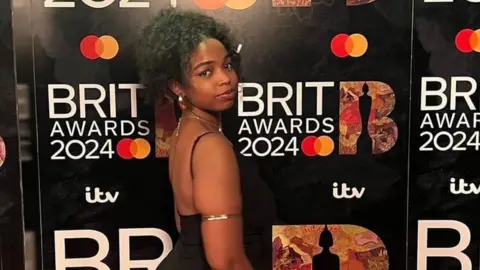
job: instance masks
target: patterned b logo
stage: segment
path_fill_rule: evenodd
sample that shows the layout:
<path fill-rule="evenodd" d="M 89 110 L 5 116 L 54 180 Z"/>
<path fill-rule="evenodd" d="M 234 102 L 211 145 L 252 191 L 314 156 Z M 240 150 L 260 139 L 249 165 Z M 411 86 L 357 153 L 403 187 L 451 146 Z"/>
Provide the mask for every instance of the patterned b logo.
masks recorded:
<path fill-rule="evenodd" d="M 387 117 L 393 110 L 395 105 L 395 94 L 391 87 L 383 82 L 373 81 L 361 82 L 355 81 L 353 82 L 340 82 L 340 118 L 339 151 L 340 155 L 355 155 L 357 152 L 357 147 L 360 136 L 364 138 L 368 137 L 371 142 L 371 149 L 373 154 L 380 154 L 389 151 L 396 143 L 398 136 L 398 128 L 395 122 L 391 118 Z"/>
<path fill-rule="evenodd" d="M 375 270 L 389 270 L 389 259 L 387 250 L 382 240 L 373 232 L 365 228 L 354 225 L 281 225 L 273 226 L 273 237 L 272 241 L 273 255 L 273 270 L 293 269 L 304 270 L 346 270 L 350 269 Z"/>

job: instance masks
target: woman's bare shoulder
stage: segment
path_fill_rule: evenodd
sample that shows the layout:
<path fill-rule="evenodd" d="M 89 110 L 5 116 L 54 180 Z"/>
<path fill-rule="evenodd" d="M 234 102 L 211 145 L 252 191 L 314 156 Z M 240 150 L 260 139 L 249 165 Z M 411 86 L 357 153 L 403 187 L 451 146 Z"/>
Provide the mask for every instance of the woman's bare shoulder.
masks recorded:
<path fill-rule="evenodd" d="M 215 156 L 221 156 L 233 154 L 233 150 L 230 143 L 226 137 L 222 133 L 218 132 L 213 132 L 207 131 L 199 135 L 199 138 L 196 143 L 197 144 L 195 148 L 198 154 L 205 154 L 212 157 Z"/>

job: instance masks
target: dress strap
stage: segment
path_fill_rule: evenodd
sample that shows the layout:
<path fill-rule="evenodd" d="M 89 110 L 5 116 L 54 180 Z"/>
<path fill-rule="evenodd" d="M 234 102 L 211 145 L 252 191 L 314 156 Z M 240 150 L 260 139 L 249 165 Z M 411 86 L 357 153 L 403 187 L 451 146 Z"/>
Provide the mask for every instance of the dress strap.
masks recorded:
<path fill-rule="evenodd" d="M 215 132 L 208 131 L 210 132 L 206 132 L 200 135 L 194 140 L 191 151 L 190 160 L 190 170 L 192 181 L 194 176 L 193 173 L 193 154 L 196 146 L 199 140 L 206 135 Z"/>

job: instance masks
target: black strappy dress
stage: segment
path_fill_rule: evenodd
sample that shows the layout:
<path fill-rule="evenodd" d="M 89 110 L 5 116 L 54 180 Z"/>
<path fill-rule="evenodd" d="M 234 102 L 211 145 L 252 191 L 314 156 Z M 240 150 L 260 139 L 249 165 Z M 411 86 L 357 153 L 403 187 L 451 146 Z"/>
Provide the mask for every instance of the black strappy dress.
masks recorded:
<path fill-rule="evenodd" d="M 272 226 L 275 220 L 276 214 L 276 210 L 274 198 L 270 190 L 264 181 L 260 177 L 255 164 L 250 160 L 235 151 L 237 158 L 240 172 L 243 206 L 244 234 L 244 246 L 247 257 L 253 266 L 255 270 L 272 270 Z M 181 231 L 180 236 L 173 249 L 156 270 L 208 270 L 210 268 L 206 260 L 202 242 L 201 225 L 201 215 L 180 215 L 181 227 Z M 199 139 L 210 132 L 208 132 L 199 136 L 193 143 L 192 152 Z"/>

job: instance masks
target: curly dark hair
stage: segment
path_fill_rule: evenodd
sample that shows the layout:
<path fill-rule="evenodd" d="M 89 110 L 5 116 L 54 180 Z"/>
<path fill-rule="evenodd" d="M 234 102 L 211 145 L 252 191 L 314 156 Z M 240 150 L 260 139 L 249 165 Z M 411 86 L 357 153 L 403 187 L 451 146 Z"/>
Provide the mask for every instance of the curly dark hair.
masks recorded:
<path fill-rule="evenodd" d="M 182 11 L 178 9 L 168 8 L 160 11 L 143 30 L 139 38 L 138 46 L 136 51 L 137 65 L 140 79 L 154 97 L 161 95 L 172 98 L 173 94 L 169 89 L 168 84 L 172 79 L 183 85 L 189 82 L 186 73 L 190 67 L 190 58 L 193 51 L 203 40 L 212 38 L 221 42 L 232 56 L 234 67 L 239 67 L 239 55 L 235 53 L 235 41 L 228 26 L 204 14 L 191 11 Z"/>

